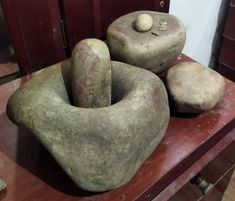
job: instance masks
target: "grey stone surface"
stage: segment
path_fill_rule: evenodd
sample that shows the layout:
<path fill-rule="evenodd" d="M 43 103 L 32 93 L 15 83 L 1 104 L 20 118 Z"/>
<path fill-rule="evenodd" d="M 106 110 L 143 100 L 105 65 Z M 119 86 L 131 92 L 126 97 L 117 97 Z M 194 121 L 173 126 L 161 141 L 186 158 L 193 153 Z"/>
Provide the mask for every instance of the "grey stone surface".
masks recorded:
<path fill-rule="evenodd" d="M 72 63 L 71 66 L 71 76 L 73 100 L 75 105 L 80 107 L 91 108 L 105 107 L 106 106 L 111 105 L 111 62 L 108 48 L 106 44 L 102 41 L 97 39 L 86 39 L 81 41 L 74 47 L 71 58 Z"/>
<path fill-rule="evenodd" d="M 125 15 L 117 19 L 108 27 L 107 34 L 107 42 L 110 52 L 112 60 L 120 61 L 140 67 L 151 71 L 155 73 L 158 73 L 165 69 L 178 57 L 182 50 L 184 46 L 186 34 L 184 25 L 174 16 L 169 14 L 156 12 L 152 11 L 137 11 L 132 13 Z M 141 14 L 149 14 L 153 19 L 153 26 L 149 31 L 145 32 L 140 32 L 136 31 L 134 27 L 136 18 Z"/>
<path fill-rule="evenodd" d="M 168 70 L 166 78 L 167 84 L 168 93 L 172 100 L 173 100 L 176 111 L 180 112 L 193 113 L 199 113 L 213 108 L 222 97 L 224 93 L 224 80 L 222 76 L 213 70 L 207 67 L 195 62 L 183 62 L 174 66 Z"/>
<path fill-rule="evenodd" d="M 84 108 L 72 106 L 70 102 L 71 91 L 70 80 L 70 59 L 61 63 L 56 64 L 48 68 L 36 76 L 19 88 L 9 100 L 7 108 L 7 114 L 12 121 L 19 125 L 28 127 L 44 145 L 73 180 L 82 188 L 91 191 L 104 191 L 113 189 L 121 186 L 129 181 L 142 164 L 149 156 L 157 146 L 164 135 L 169 119 L 169 110 L 167 94 L 164 86 L 161 80 L 151 72 L 122 63 L 118 62 L 112 62 L 112 79 L 113 103 L 111 106 L 100 108 Z"/>

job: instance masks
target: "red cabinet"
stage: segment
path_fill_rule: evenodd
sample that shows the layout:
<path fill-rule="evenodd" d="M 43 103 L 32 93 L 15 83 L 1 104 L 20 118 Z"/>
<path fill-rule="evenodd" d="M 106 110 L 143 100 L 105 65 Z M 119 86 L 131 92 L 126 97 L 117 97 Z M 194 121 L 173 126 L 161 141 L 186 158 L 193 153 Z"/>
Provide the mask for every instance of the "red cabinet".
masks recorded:
<path fill-rule="evenodd" d="M 73 48 L 76 43 L 80 40 L 89 37 L 104 38 L 106 30 L 109 24 L 117 18 L 123 15 L 133 11 L 140 10 L 148 10 L 163 11 L 168 12 L 169 5 L 169 1 L 153 0 L 127 0 L 123 1 L 113 0 L 106 1 L 108 0 L 64 0 L 64 14 L 68 37 L 68 41 L 70 50 Z"/>
<path fill-rule="evenodd" d="M 218 64 L 219 63 L 218 67 L 218 71 L 224 76 L 228 78 L 233 81 L 235 81 L 235 31 L 234 27 L 235 21 L 235 0 L 231 0 L 225 25 L 223 34 L 221 48 L 219 58 Z"/>
<path fill-rule="evenodd" d="M 64 52 L 63 43 L 60 25 L 60 14 L 58 5 L 57 0 L 1 0 L 1 4 L 4 12 L 15 50 L 18 63 L 22 71 L 26 72 L 38 69 L 44 66 L 52 64 L 67 57 Z"/>
<path fill-rule="evenodd" d="M 0 0 L 6 18 L 18 61 L 21 71 L 25 73 L 39 69 L 57 62 L 69 57 L 72 49 L 77 42 L 82 39 L 91 37 L 104 38 L 106 30 L 109 24 L 118 17 L 127 13 L 138 10 L 151 10 L 168 12 L 169 6 L 169 0 L 127 0 L 123 1 L 117 0 L 42 0 Z"/>

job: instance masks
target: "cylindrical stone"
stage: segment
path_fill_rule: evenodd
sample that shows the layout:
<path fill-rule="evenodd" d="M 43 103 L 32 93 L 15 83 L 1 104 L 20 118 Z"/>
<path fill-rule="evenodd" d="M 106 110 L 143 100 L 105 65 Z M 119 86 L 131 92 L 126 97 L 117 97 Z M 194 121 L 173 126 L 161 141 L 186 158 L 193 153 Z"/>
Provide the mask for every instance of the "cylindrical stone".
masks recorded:
<path fill-rule="evenodd" d="M 90 108 L 97 108 L 106 106 L 111 105 L 111 63 L 109 51 L 107 45 L 103 41 L 96 39 L 86 39 L 81 41 L 74 47 L 71 58 L 71 75 L 72 89 L 74 105 L 79 107 Z"/>

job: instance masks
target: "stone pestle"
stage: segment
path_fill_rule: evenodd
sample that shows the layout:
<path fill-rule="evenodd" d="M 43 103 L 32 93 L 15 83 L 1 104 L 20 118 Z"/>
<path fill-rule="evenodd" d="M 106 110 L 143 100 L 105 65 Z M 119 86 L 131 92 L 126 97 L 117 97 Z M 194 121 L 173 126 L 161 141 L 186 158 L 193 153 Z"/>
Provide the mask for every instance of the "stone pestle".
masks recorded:
<path fill-rule="evenodd" d="M 77 106 L 87 108 L 96 108 L 103 107 L 111 105 L 111 62 L 108 48 L 106 44 L 100 40 L 91 38 L 80 41 L 75 47 L 72 52 L 71 61 L 71 75 L 72 89 L 74 105 Z"/>

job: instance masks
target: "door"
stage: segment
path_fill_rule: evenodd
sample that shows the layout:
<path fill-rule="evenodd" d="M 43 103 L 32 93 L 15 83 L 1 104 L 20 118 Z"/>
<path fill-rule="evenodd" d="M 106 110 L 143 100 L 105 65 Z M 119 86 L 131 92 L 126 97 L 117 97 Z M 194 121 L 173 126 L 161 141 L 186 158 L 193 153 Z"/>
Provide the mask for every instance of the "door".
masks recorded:
<path fill-rule="evenodd" d="M 78 41 L 90 37 L 103 38 L 104 40 L 106 30 L 110 23 L 119 17 L 130 12 L 138 10 L 151 10 L 164 12 L 168 12 L 169 8 L 169 0 L 63 0 L 63 5 L 64 19 L 66 27 L 69 50 L 71 53 L 71 51 Z"/>
<path fill-rule="evenodd" d="M 168 12 L 170 0 L 39 0 L 0 0 L 5 16 L 11 36 L 17 59 L 21 72 L 26 73 L 34 71 L 55 63 L 69 57 L 72 50 L 76 43 L 82 39 L 92 37 L 104 39 L 106 30 L 109 24 L 114 20 L 120 16 L 136 10 L 151 10 Z"/>
<path fill-rule="evenodd" d="M 65 59 L 66 57 L 60 23 L 60 13 L 58 1 L 59 0 L 0 0 L 7 23 L 13 44 L 18 64 L 20 68 L 21 72 L 26 73 L 31 72 Z"/>

